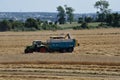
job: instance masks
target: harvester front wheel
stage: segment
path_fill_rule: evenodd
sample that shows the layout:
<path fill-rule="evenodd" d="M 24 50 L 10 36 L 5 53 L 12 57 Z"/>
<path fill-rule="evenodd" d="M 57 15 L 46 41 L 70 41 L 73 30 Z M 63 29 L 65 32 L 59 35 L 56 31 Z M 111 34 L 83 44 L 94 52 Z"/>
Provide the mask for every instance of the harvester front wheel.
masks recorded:
<path fill-rule="evenodd" d="M 29 53 L 27 49 L 25 49 L 24 51 L 25 55 L 27 53 Z"/>
<path fill-rule="evenodd" d="M 29 53 L 33 53 L 33 50 L 24 49 L 26 50 L 24 51 L 26 54 Z"/>
<path fill-rule="evenodd" d="M 41 47 L 40 50 L 41 53 L 46 53 L 47 52 L 47 48 L 45 47 Z"/>

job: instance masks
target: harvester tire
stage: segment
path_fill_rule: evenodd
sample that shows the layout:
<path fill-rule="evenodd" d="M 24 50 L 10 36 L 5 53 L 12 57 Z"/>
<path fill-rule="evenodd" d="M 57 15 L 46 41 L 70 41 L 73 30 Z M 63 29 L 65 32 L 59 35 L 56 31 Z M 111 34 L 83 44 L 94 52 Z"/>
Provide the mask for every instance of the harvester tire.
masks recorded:
<path fill-rule="evenodd" d="M 74 48 L 68 48 L 67 51 L 69 52 L 73 52 Z"/>
<path fill-rule="evenodd" d="M 33 53 L 33 51 L 31 50 L 25 49 L 25 51 L 23 51 L 27 54 L 28 53 Z"/>
<path fill-rule="evenodd" d="M 45 47 L 41 47 L 40 50 L 41 53 L 46 53 L 47 52 L 47 48 Z"/>
<path fill-rule="evenodd" d="M 24 51 L 25 54 L 29 53 L 29 52 L 26 48 Z"/>
<path fill-rule="evenodd" d="M 61 49 L 60 51 L 61 53 L 65 53 L 66 51 L 66 49 Z"/>

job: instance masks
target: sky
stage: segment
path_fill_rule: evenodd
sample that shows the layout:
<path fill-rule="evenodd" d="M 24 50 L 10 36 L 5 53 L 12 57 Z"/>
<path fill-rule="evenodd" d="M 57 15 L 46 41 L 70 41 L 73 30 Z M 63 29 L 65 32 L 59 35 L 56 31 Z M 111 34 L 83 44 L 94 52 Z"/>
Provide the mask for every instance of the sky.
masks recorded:
<path fill-rule="evenodd" d="M 56 6 L 57 8 L 60 4 L 62 6 L 66 5 L 73 8 L 74 9 L 75 9 L 74 13 L 92 13 L 96 12 L 96 10 L 93 5 L 94 5 L 96 1 L 99 1 L 97 0 L 0 0 L 0 12 L 57 12 Z M 108 7 L 111 9 L 113 10 L 111 11 L 120 11 L 120 0 L 106 0 L 109 1 L 110 6 Z"/>

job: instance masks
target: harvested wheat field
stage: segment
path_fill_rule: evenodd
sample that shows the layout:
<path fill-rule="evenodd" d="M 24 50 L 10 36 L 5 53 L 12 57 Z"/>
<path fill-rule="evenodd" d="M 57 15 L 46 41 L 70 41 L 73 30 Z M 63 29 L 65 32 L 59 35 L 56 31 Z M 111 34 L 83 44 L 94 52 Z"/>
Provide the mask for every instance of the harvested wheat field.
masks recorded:
<path fill-rule="evenodd" d="M 120 80 L 120 29 L 118 28 L 112 28 L 110 29 L 104 29 L 84 30 L 71 30 L 51 31 L 47 31 L 27 32 L 0 32 L 0 80 L 51 80 Z M 39 40 L 46 41 L 51 36 L 62 35 L 67 33 L 70 33 L 73 38 L 77 39 L 80 44 L 80 46 L 75 48 L 74 52 L 72 53 L 65 53 L 63 54 L 55 52 L 56 53 L 46 53 L 42 54 L 38 53 L 28 54 L 24 54 L 24 50 L 27 45 L 31 45 L 32 41 L 35 40 Z"/>
<path fill-rule="evenodd" d="M 27 45 L 31 45 L 32 41 L 35 40 L 39 40 L 46 41 L 50 36 L 61 35 L 68 33 L 70 33 L 72 37 L 78 40 L 80 44 L 80 47 L 77 47 L 75 51 L 72 53 L 77 54 L 81 54 L 98 55 L 104 55 L 119 56 L 120 54 L 120 29 L 97 29 L 93 30 L 70 30 L 54 31 L 55 32 L 51 31 L 46 31 L 30 32 L 0 32 L 0 54 L 19 54 L 23 53 L 25 48 Z"/>

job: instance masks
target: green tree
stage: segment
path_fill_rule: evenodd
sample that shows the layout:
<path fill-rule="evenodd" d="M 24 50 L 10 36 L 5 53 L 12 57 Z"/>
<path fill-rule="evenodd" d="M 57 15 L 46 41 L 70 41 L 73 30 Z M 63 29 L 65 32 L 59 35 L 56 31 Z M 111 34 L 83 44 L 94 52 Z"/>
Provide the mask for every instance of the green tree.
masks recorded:
<path fill-rule="evenodd" d="M 84 22 L 84 19 L 81 17 L 78 18 L 78 23 L 80 23 Z"/>
<path fill-rule="evenodd" d="M 71 7 L 67 7 L 67 5 L 65 5 L 66 12 L 67 16 L 67 20 L 71 23 L 70 24 L 73 22 L 74 18 L 74 13 L 73 15 L 74 9 Z"/>
<path fill-rule="evenodd" d="M 88 23 L 93 21 L 93 18 L 91 17 L 85 17 L 84 21 Z"/>
<path fill-rule="evenodd" d="M 114 18 L 113 14 L 108 14 L 106 18 L 106 22 L 108 26 L 111 26 L 113 23 Z"/>
<path fill-rule="evenodd" d="M 118 27 L 120 26 L 120 14 L 116 13 L 113 13 L 114 18 L 113 21 L 113 26 Z"/>
<path fill-rule="evenodd" d="M 4 20 L 0 22 L 0 31 L 9 31 L 10 30 L 12 26 L 10 22 L 8 20 Z"/>
<path fill-rule="evenodd" d="M 104 13 L 98 13 L 98 16 L 97 21 L 100 22 L 105 22 L 106 16 Z"/>
<path fill-rule="evenodd" d="M 89 29 L 88 23 L 84 22 L 82 22 L 80 26 L 73 27 L 74 30 L 87 29 Z"/>
<path fill-rule="evenodd" d="M 88 29 L 88 23 L 84 22 L 81 24 L 81 28 L 84 29 Z"/>
<path fill-rule="evenodd" d="M 104 22 L 106 17 L 106 13 L 107 15 L 110 11 L 110 9 L 108 9 L 109 5 L 109 2 L 105 0 L 100 0 L 96 2 L 94 6 L 94 7 L 98 9 L 97 13 L 98 15 L 99 21 Z"/>
<path fill-rule="evenodd" d="M 111 13 L 113 14 L 108 14 L 106 19 L 106 23 L 110 26 L 116 27 L 120 27 L 120 14 L 116 13 Z"/>
<path fill-rule="evenodd" d="M 60 24 L 64 24 L 65 22 L 65 16 L 66 16 L 64 8 L 62 6 L 58 6 L 57 9 L 58 13 L 57 18 L 58 16 L 58 21 Z"/>
<path fill-rule="evenodd" d="M 12 29 L 15 30 L 23 30 L 24 26 L 24 23 L 20 21 L 13 21 L 12 24 Z"/>
<path fill-rule="evenodd" d="M 37 20 L 32 18 L 28 18 L 25 22 L 25 27 L 30 28 L 40 29 L 37 27 L 39 26 Z"/>

